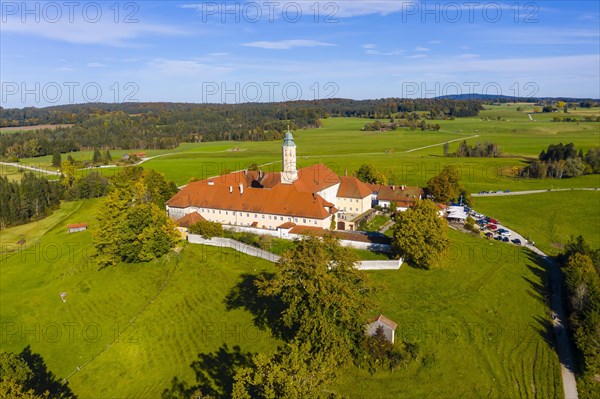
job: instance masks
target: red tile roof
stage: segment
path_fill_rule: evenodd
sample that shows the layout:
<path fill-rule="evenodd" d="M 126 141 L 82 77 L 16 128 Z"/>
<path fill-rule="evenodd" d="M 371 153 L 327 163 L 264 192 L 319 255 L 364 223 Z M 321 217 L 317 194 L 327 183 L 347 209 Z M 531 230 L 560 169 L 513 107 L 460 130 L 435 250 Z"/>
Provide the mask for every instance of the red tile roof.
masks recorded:
<path fill-rule="evenodd" d="M 408 187 L 404 186 L 404 191 L 401 186 L 384 186 L 382 185 L 379 189 L 377 199 L 381 201 L 393 201 L 400 205 L 406 205 L 410 206 L 417 200 L 421 198 L 424 193 L 420 187 Z"/>
<path fill-rule="evenodd" d="M 184 208 L 192 206 L 204 208 L 287 216 L 304 217 L 323 220 L 333 213 L 337 213 L 336 209 L 319 195 L 298 190 L 295 185 L 277 184 L 273 189 L 245 188 L 241 194 L 239 188 L 233 185 L 230 192 L 230 186 L 218 184 L 210 185 L 207 180 L 191 183 L 185 187 L 166 203 L 169 207 Z"/>
<path fill-rule="evenodd" d="M 346 176 L 340 177 L 341 183 L 337 195 L 338 197 L 349 198 L 357 198 L 361 199 L 371 195 L 373 191 L 370 187 L 355 177 Z"/>
<path fill-rule="evenodd" d="M 397 323 L 388 318 L 383 315 L 381 315 L 378 317 L 370 320 L 370 323 L 374 323 L 374 322 L 378 321 L 383 324 L 389 327 L 394 330 L 398 329 L 397 328 Z"/>
<path fill-rule="evenodd" d="M 296 226 L 291 229 L 289 233 L 293 234 L 304 235 L 311 235 L 322 236 L 327 232 L 323 228 L 311 226 Z"/>
<path fill-rule="evenodd" d="M 300 191 L 304 191 L 314 193 L 325 189 L 340 183 L 340 177 L 333 171 L 324 164 L 320 163 L 309 167 L 303 168 L 298 171 L 298 180 L 294 184 L 298 189 Z"/>
<path fill-rule="evenodd" d="M 176 221 L 177 225 L 180 227 L 188 228 L 192 225 L 201 221 L 206 221 L 206 219 L 196 212 L 192 212 L 181 218 Z"/>
<path fill-rule="evenodd" d="M 186 208 L 190 206 L 205 208 L 311 218 L 321 220 L 338 211 L 333 205 L 315 193 L 340 183 L 340 179 L 333 171 L 322 164 L 318 164 L 298 170 L 298 179 L 291 185 L 281 183 L 281 172 L 240 171 L 223 175 L 189 184 L 167 202 L 168 206 L 178 208 Z M 239 192 L 242 185 L 243 193 Z"/>
<path fill-rule="evenodd" d="M 86 229 L 88 226 L 88 224 L 86 223 L 81 223 L 77 224 L 70 224 L 66 227 L 69 229 L 76 229 L 85 227 Z"/>
<path fill-rule="evenodd" d="M 279 226 L 278 225 L 278 229 L 290 229 L 296 226 L 296 224 L 292 222 L 286 222 Z"/>

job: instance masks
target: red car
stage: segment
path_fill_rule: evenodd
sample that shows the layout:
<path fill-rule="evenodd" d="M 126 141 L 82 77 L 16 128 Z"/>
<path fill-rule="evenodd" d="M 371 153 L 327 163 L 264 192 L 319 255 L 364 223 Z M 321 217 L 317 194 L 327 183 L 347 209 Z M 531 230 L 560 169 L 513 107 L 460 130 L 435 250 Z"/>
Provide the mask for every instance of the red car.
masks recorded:
<path fill-rule="evenodd" d="M 488 224 L 486 227 L 491 230 L 496 230 L 498 228 L 497 225 L 493 224 Z"/>
<path fill-rule="evenodd" d="M 494 219 L 490 219 L 489 222 L 489 223 L 494 224 L 499 224 L 499 223 L 498 221 Z"/>
<path fill-rule="evenodd" d="M 492 237 L 493 239 L 493 233 L 489 232 L 485 234 L 486 237 L 491 239 Z"/>

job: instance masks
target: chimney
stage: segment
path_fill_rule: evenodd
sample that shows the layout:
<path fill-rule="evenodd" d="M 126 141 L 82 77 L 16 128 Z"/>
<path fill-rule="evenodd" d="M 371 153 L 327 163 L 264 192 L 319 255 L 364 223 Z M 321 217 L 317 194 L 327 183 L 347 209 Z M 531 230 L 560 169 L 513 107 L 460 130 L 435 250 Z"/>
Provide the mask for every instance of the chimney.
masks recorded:
<path fill-rule="evenodd" d="M 347 178 L 348 174 L 348 169 L 346 169 L 345 171 L 345 175 Z"/>
<path fill-rule="evenodd" d="M 214 181 L 210 180 L 208 182 L 209 187 L 210 186 L 214 186 Z"/>
<path fill-rule="evenodd" d="M 405 185 L 402 185 L 402 189 L 404 192 L 405 188 Z"/>
<path fill-rule="evenodd" d="M 231 186 L 229 186 L 229 189 L 230 195 L 233 191 L 233 187 Z"/>
<path fill-rule="evenodd" d="M 240 195 L 243 195 L 243 188 L 244 188 L 242 183 L 240 183 L 239 186 Z"/>

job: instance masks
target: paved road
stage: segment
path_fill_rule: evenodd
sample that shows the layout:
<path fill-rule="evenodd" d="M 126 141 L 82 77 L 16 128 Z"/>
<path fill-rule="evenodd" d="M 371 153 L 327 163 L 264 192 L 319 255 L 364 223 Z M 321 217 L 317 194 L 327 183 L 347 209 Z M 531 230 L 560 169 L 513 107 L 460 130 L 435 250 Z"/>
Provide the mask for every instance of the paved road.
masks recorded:
<path fill-rule="evenodd" d="M 557 352 L 561 366 L 561 373 L 563 384 L 565 399 L 578 399 L 578 394 L 574 372 L 574 359 L 571 351 L 571 347 L 566 328 L 561 321 L 567 319 L 563 305 L 562 291 L 562 276 L 559 267 L 553 259 L 536 247 L 520 234 L 501 224 L 497 224 L 499 228 L 503 228 L 511 232 L 510 240 L 517 238 L 520 239 L 524 246 L 539 256 L 548 266 L 550 274 L 551 292 L 551 301 L 550 306 L 553 316 L 553 321 L 555 340 L 557 347 Z"/>
<path fill-rule="evenodd" d="M 559 188 L 555 189 L 535 190 L 508 192 L 509 193 L 501 192 L 496 192 L 488 194 L 480 194 L 478 193 L 470 194 L 474 197 L 484 197 L 503 196 L 524 195 L 544 193 L 549 192 L 572 191 L 595 191 L 600 189 L 598 188 Z"/>
<path fill-rule="evenodd" d="M 17 168 L 25 169 L 39 172 L 54 175 L 60 176 L 61 174 L 60 172 L 48 170 L 30 166 L 23 165 L 18 163 L 0 162 L 0 164 L 10 166 Z"/>
<path fill-rule="evenodd" d="M 474 138 L 479 137 L 479 135 L 472 135 L 474 136 L 464 137 L 444 142 L 426 146 L 412 149 L 403 152 L 408 153 L 424 149 L 435 147 L 449 143 L 466 140 Z"/>
<path fill-rule="evenodd" d="M 566 320 L 566 316 L 563 305 L 562 290 L 562 276 L 559 267 L 554 260 L 533 245 L 527 245 L 528 248 L 540 256 L 548 266 L 550 271 L 551 291 L 551 308 L 554 315 L 553 325 L 558 354 L 561 365 L 561 372 L 565 399 L 578 399 L 578 394 L 574 372 L 574 366 L 575 364 L 566 328 L 561 321 Z"/>

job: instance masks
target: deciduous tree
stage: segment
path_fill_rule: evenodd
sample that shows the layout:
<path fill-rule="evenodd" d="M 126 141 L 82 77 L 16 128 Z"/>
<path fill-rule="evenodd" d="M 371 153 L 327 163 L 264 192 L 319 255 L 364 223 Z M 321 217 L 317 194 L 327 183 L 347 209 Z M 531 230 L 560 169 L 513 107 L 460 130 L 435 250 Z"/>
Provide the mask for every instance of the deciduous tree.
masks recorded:
<path fill-rule="evenodd" d="M 411 208 L 397 215 L 395 224 L 392 228 L 393 232 L 392 246 L 396 254 L 402 257 L 407 261 L 417 267 L 422 268 L 429 268 L 436 263 L 440 261 L 447 252 L 449 243 L 447 235 L 448 226 L 446 220 L 440 217 L 438 208 L 433 202 L 427 200 L 423 201 L 419 201 Z"/>

